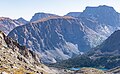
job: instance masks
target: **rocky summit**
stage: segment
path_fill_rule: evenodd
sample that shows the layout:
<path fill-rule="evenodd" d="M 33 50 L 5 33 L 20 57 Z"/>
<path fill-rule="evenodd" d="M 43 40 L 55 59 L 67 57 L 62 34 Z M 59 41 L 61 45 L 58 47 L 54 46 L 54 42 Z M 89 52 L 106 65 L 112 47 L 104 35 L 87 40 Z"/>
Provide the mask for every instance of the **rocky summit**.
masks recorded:
<path fill-rule="evenodd" d="M 35 13 L 34 16 L 33 15 L 30 21 L 31 22 L 33 22 L 44 18 L 48 18 L 54 16 L 59 16 L 57 15 L 48 13 L 38 12 L 40 13 Z"/>
<path fill-rule="evenodd" d="M 24 46 L 19 45 L 17 42 L 12 39 L 8 37 L 1 31 L 0 32 L 0 73 L 3 74 L 52 74 L 56 73 L 54 72 L 48 68 L 48 67 L 41 63 L 39 58 L 38 54 L 28 49 Z"/>
<path fill-rule="evenodd" d="M 24 25 L 30 22 L 28 22 L 28 21 L 21 17 L 16 20 L 17 21 Z"/>

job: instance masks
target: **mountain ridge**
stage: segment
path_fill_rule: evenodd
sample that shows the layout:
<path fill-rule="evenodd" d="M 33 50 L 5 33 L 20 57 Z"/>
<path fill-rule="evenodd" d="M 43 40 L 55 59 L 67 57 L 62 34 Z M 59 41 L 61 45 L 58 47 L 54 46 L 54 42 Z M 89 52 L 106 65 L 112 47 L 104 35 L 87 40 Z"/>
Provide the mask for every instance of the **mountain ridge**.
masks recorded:
<path fill-rule="evenodd" d="M 50 59 L 56 62 L 56 60 L 60 60 L 69 58 L 73 56 L 73 55 L 80 54 L 80 52 L 79 50 L 83 51 L 89 48 L 94 45 L 97 45 L 96 41 L 95 43 L 94 44 L 95 38 L 93 37 L 97 37 L 99 41 L 102 40 L 103 37 L 98 34 L 92 30 L 82 24 L 78 19 L 72 18 L 71 17 L 66 19 L 66 17 L 57 17 L 57 20 L 55 16 L 55 18 L 47 20 L 41 22 L 41 20 L 34 23 L 34 22 L 15 28 L 8 36 L 12 37 L 13 38 L 23 45 L 25 45 L 33 50 L 35 50 L 42 53 L 43 51 L 44 61 L 46 61 L 46 60 L 50 61 Z M 56 53 L 54 52 L 58 53 L 56 55 L 50 54 L 52 53 Z M 31 43 L 35 45 L 29 45 L 27 44 L 32 44 Z M 48 59 L 45 60 L 45 58 L 48 58 Z M 58 59 L 58 57 L 62 57 L 60 58 Z M 91 41 L 94 40 L 93 42 Z M 86 42 L 88 41 L 89 43 Z M 84 50 L 82 49 L 85 48 Z M 49 54 L 49 58 L 48 57 Z M 81 38 L 83 39 L 80 39 Z"/>
<path fill-rule="evenodd" d="M 7 17 L 0 17 L 0 30 L 4 31 L 5 34 L 7 34 L 17 26 L 23 25 L 22 24 L 15 20 L 11 19 Z"/>
<path fill-rule="evenodd" d="M 110 20 L 108 17 L 117 18 L 118 18 L 118 13 L 112 8 L 108 6 L 100 6 L 94 8 L 92 7 L 87 7 L 87 10 L 83 11 L 78 18 L 69 16 L 57 16 L 53 14 L 54 15 L 47 16 L 46 17 L 47 13 L 36 13 L 34 16 L 38 18 L 34 21 L 22 26 L 18 27 L 17 27 L 7 35 L 12 37 L 23 45 L 25 45 L 30 48 L 34 50 L 34 51 L 45 52 L 43 55 L 46 56 L 50 55 L 50 58 L 46 59 L 49 61 L 53 60 L 55 62 L 61 60 L 59 59 L 64 59 L 72 57 L 73 54 L 78 54 L 78 52 L 84 52 L 91 48 L 96 47 L 94 46 L 98 45 L 110 35 L 110 34 L 119 27 L 113 26 L 119 21 L 118 19 L 114 19 L 115 23 L 113 22 L 112 24 L 114 25 L 107 24 L 112 22 L 108 20 Z M 111 12 L 111 11 L 113 12 L 111 16 L 110 16 L 106 17 L 108 15 L 110 15 L 105 13 L 107 12 Z M 53 54 L 50 54 L 54 52 L 56 52 L 59 54 L 55 54 L 58 56 L 54 56 Z M 107 18 L 104 18 L 109 22 L 104 22 L 103 16 Z M 102 15 L 102 14 L 106 14 L 106 15 L 97 17 L 96 15 Z M 42 18 L 41 18 L 41 14 L 44 15 L 46 16 Z M 100 18 L 102 17 L 103 21 L 99 21 Z M 73 47 L 75 50 L 75 52 L 72 51 Z M 58 59 L 56 58 L 61 57 L 63 58 Z M 53 49 L 52 51 L 48 49 Z M 106 8 L 106 10 L 102 8 Z M 101 11 L 101 8 L 103 10 Z M 119 25 L 120 24 L 116 25 L 119 26 Z M 97 19 L 92 19 L 95 18 Z M 97 9 L 98 11 L 96 11 Z M 49 13 L 47 14 L 49 15 Z"/>
<path fill-rule="evenodd" d="M 16 20 L 24 25 L 28 23 L 28 21 L 21 17 Z"/>
<path fill-rule="evenodd" d="M 35 13 L 34 16 L 33 15 L 30 21 L 31 22 L 33 22 L 41 19 L 46 18 L 53 16 L 59 16 L 55 14 L 46 13 L 42 12 L 37 12 L 39 13 Z"/>
<path fill-rule="evenodd" d="M 26 73 L 24 74 L 29 73 L 31 74 L 32 72 L 33 74 L 40 73 L 40 74 L 43 73 L 51 73 L 53 74 L 57 72 L 53 70 L 48 68 L 48 67 L 41 63 L 40 58 L 37 58 L 41 55 L 39 55 L 35 52 L 32 51 L 28 49 L 24 46 L 19 45 L 18 43 L 11 38 L 6 36 L 1 30 L 0 33 L 0 72 L 1 74 L 6 73 L 4 74 L 13 73 L 17 74 L 19 73 L 23 73 L 21 74 Z"/>

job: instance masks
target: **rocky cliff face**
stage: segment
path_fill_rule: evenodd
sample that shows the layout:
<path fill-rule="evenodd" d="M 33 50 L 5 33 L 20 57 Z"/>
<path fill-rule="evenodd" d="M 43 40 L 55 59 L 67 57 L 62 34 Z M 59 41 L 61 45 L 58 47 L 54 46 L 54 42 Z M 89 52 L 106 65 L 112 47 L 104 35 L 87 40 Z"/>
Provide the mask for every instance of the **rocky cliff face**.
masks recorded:
<path fill-rule="evenodd" d="M 21 74 L 26 73 L 24 74 L 29 73 L 35 73 L 33 74 L 40 73 L 47 73 L 52 72 L 49 68 L 42 64 L 41 64 L 39 56 L 34 52 L 30 50 L 29 50 L 24 46 L 19 45 L 17 42 L 12 39 L 8 37 L 1 31 L 0 32 L 0 73 L 3 73 L 1 74 L 6 73 L 4 74 L 9 73 L 16 73 L 14 74 L 23 73 Z"/>
<path fill-rule="evenodd" d="M 70 58 L 76 55 L 80 54 L 81 51 L 85 51 L 90 48 L 98 44 L 97 42 L 98 42 L 102 41 L 103 37 L 98 34 L 84 25 L 77 19 L 70 17 L 53 17 L 51 18 L 43 19 L 32 23 L 15 28 L 8 36 L 11 37 L 16 40 L 22 45 L 28 46 L 26 47 L 33 49 L 31 50 L 36 51 L 43 54 L 41 54 L 42 58 L 42 62 L 43 61 L 46 63 L 55 63 L 56 61 L 63 60 Z"/>
<path fill-rule="evenodd" d="M 6 34 L 7 34 L 17 26 L 23 25 L 18 22 L 18 21 L 10 19 L 11 18 L 1 17 L 0 18 L 0 30 L 4 32 Z"/>

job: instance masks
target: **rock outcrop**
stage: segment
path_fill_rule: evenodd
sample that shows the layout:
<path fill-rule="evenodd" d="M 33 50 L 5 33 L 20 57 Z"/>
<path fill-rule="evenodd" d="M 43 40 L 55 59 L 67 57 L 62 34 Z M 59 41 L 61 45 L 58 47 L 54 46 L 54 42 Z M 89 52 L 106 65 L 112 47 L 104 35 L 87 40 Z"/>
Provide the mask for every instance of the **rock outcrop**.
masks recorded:
<path fill-rule="evenodd" d="M 18 43 L 11 38 L 7 37 L 1 30 L 0 32 L 0 73 L 3 74 L 26 74 L 30 73 L 29 74 L 33 73 L 31 74 L 37 74 L 37 73 L 39 74 L 50 73 L 54 74 L 55 73 L 51 71 L 53 70 L 51 70 L 46 66 L 40 62 L 39 54 L 38 56 L 37 53 L 34 52 L 28 49 L 24 46 L 19 45 Z"/>

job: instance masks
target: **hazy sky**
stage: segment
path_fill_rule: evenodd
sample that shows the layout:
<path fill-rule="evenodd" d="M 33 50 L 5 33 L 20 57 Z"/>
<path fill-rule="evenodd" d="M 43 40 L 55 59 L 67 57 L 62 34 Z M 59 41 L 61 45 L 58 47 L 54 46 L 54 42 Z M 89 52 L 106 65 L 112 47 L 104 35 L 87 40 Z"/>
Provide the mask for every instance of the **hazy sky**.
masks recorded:
<path fill-rule="evenodd" d="M 93 6 L 106 5 L 114 7 L 117 12 L 120 12 L 120 0 L 0 0 L 0 17 L 9 17 L 13 19 L 21 17 L 26 18 L 24 19 L 30 20 L 31 18 L 34 14 L 34 13 L 41 12 L 51 13 L 60 15 L 64 15 L 68 13 L 69 12 L 80 12 L 84 10 L 86 6 Z"/>

